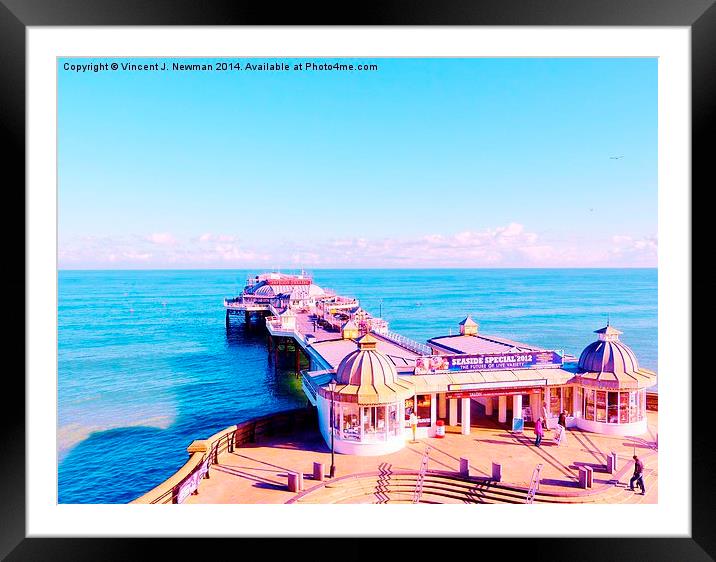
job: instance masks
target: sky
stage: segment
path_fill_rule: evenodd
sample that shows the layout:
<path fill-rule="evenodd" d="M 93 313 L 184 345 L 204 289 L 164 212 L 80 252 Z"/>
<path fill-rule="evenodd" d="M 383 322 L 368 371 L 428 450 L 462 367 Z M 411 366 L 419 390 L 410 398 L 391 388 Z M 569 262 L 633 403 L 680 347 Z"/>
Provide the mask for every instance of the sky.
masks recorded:
<path fill-rule="evenodd" d="M 657 267 L 657 59 L 602 58 L 432 59 L 58 59 L 58 261 L 61 269 L 112 269 L 437 267 Z M 71 67 L 104 62 L 147 64 L 286 63 L 290 71 L 218 70 L 78 71 Z M 308 60 L 318 63 L 375 64 L 379 68 L 367 71 L 293 70 Z"/>

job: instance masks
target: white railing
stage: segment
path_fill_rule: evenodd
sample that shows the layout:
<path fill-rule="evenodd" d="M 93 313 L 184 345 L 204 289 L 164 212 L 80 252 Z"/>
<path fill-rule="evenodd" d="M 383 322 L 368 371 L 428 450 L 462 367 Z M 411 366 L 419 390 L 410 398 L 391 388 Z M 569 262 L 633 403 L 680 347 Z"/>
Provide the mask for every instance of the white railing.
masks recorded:
<path fill-rule="evenodd" d="M 420 354 L 423 355 L 431 355 L 432 351 L 430 347 L 389 330 L 381 334 L 381 336 L 405 348 Z"/>
<path fill-rule="evenodd" d="M 310 376 L 308 376 L 307 372 L 309 371 L 305 370 L 300 371 L 302 379 L 304 389 L 308 390 L 314 400 L 313 399 L 314 405 L 317 399 L 317 388 L 314 382 Z"/>
<path fill-rule="evenodd" d="M 225 308 L 230 309 L 235 309 L 244 310 L 248 307 L 260 308 L 264 310 L 272 308 L 272 305 L 265 303 L 259 302 L 255 302 L 251 300 L 246 300 L 240 297 L 229 299 L 224 299 L 224 304 Z"/>
<path fill-rule="evenodd" d="M 424 480 L 427 471 L 430 449 L 429 445 L 426 449 L 422 459 L 421 466 L 418 476 L 416 480 L 416 487 L 414 492 L 413 503 L 415 504 L 419 503 L 422 495 Z"/>
<path fill-rule="evenodd" d="M 528 504 L 532 504 L 535 496 L 539 489 L 540 477 L 541 471 L 543 467 L 543 464 L 538 464 L 533 471 L 532 479 L 530 485 L 525 502 Z"/>

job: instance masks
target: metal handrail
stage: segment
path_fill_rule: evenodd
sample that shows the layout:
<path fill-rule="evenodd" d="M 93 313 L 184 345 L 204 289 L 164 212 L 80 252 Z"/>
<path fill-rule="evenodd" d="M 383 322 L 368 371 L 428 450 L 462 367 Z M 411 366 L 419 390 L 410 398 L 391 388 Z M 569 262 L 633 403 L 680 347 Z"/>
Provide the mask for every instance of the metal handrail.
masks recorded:
<path fill-rule="evenodd" d="M 386 331 L 380 335 L 399 345 L 417 353 L 425 355 L 431 355 L 432 351 L 430 347 L 391 331 Z"/>
<path fill-rule="evenodd" d="M 535 496 L 539 489 L 540 476 L 543 466 L 544 465 L 540 463 L 534 468 L 532 478 L 525 502 L 528 504 L 532 504 Z"/>
<path fill-rule="evenodd" d="M 429 445 L 426 449 L 422 459 L 421 466 L 417 479 L 416 483 L 416 487 L 414 493 L 413 502 L 411 502 L 415 504 L 419 503 L 422 495 L 424 481 L 425 475 L 427 471 L 430 449 Z"/>

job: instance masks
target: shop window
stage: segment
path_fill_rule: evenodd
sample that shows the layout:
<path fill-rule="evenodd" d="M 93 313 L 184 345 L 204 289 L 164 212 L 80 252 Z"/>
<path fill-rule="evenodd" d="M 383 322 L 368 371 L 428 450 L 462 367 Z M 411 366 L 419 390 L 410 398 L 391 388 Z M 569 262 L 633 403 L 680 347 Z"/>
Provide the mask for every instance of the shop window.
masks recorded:
<path fill-rule="evenodd" d="M 567 411 L 568 416 L 574 416 L 573 405 L 573 387 L 569 386 L 567 387 L 563 387 L 563 393 L 562 408 Z"/>
<path fill-rule="evenodd" d="M 361 438 L 360 433 L 360 426 L 358 405 L 352 404 L 343 404 L 342 409 L 343 439 L 347 440 L 360 441 Z"/>
<path fill-rule="evenodd" d="M 388 406 L 388 430 L 390 435 L 399 435 L 400 426 L 398 422 L 398 404 L 392 404 Z"/>
<path fill-rule="evenodd" d="M 620 392 L 619 395 L 619 423 L 629 423 L 629 400 L 630 392 Z"/>
<path fill-rule="evenodd" d="M 404 426 L 410 428 L 410 418 L 414 410 L 414 400 L 412 397 L 405 400 L 404 421 Z"/>
<path fill-rule="evenodd" d="M 584 389 L 581 387 L 577 387 L 576 392 L 577 390 L 577 400 L 578 408 L 580 408 L 580 410 L 577 414 L 577 412 L 573 413 L 578 416 L 583 416 L 584 410 Z"/>
<path fill-rule="evenodd" d="M 632 423 L 639 421 L 638 410 L 638 392 L 629 392 L 629 421 Z"/>
<path fill-rule="evenodd" d="M 363 412 L 362 416 L 363 422 L 363 438 L 369 440 L 374 439 L 377 432 L 377 416 L 375 407 L 362 407 Z"/>
<path fill-rule="evenodd" d="M 334 404 L 333 413 L 334 414 L 333 419 L 333 430 L 336 435 L 340 438 L 342 409 L 340 404 Z"/>
<path fill-rule="evenodd" d="M 596 420 L 595 419 L 595 401 L 594 394 L 595 396 L 595 391 L 591 389 L 584 389 L 585 401 L 585 419 L 592 421 Z"/>
<path fill-rule="evenodd" d="M 533 421 L 532 418 L 532 411 L 530 405 L 530 394 L 522 394 L 522 413 L 521 415 L 524 421 L 525 422 L 529 422 Z"/>
<path fill-rule="evenodd" d="M 549 388 L 549 412 L 552 417 L 557 417 L 561 411 L 560 396 L 560 388 L 556 387 Z"/>
<path fill-rule="evenodd" d="M 418 427 L 430 427 L 431 423 L 431 394 L 425 395 L 417 395 L 417 410 L 416 414 L 418 418 Z"/>
<path fill-rule="evenodd" d="M 362 426 L 362 432 L 361 439 L 369 441 L 380 440 L 384 439 L 386 434 L 385 417 L 385 406 L 361 406 Z"/>
<path fill-rule="evenodd" d="M 618 423 L 619 418 L 618 413 L 619 406 L 618 399 L 618 392 L 607 392 L 607 423 Z"/>
<path fill-rule="evenodd" d="M 606 415 L 606 399 L 607 391 L 596 391 L 596 421 L 599 422 L 605 423 L 607 418 Z"/>
<path fill-rule="evenodd" d="M 387 431 L 385 415 L 386 411 L 386 406 L 379 406 L 375 408 L 376 412 L 376 429 L 379 434 L 384 435 Z"/>

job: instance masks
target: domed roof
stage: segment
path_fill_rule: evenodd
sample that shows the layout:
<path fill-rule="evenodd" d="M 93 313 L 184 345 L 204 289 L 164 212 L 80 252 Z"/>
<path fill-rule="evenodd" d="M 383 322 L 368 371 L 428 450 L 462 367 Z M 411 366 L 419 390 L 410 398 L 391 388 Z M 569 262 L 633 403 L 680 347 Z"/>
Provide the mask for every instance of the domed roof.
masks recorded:
<path fill-rule="evenodd" d="M 309 287 L 309 296 L 322 296 L 326 293 L 325 292 L 323 288 L 317 285 L 313 284 L 312 283 Z"/>
<path fill-rule="evenodd" d="M 252 293 L 257 296 L 268 297 L 272 297 L 277 296 L 272 286 L 268 284 L 264 281 L 260 282 L 262 283 L 256 285 L 253 290 Z"/>
<path fill-rule="evenodd" d="M 345 386 L 336 392 L 338 400 L 355 401 L 362 404 L 377 404 L 392 403 L 412 395 L 413 391 L 411 384 L 398 378 L 395 366 L 387 356 L 376 349 L 377 339 L 369 333 L 356 340 L 359 347 L 344 358 L 339 365 L 336 371 L 336 384 Z"/>
<path fill-rule="evenodd" d="M 594 332 L 598 334 L 598 340 L 590 344 L 582 351 L 578 363 L 578 375 L 583 378 L 590 379 L 601 386 L 612 387 L 630 387 L 635 386 L 640 388 L 655 384 L 655 374 L 640 368 L 635 354 L 628 346 L 619 341 L 619 330 L 608 325 L 603 328 Z"/>

